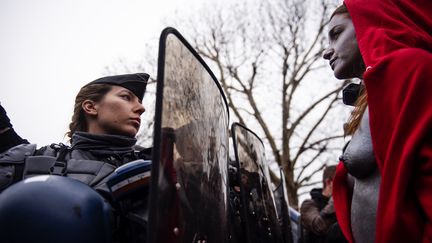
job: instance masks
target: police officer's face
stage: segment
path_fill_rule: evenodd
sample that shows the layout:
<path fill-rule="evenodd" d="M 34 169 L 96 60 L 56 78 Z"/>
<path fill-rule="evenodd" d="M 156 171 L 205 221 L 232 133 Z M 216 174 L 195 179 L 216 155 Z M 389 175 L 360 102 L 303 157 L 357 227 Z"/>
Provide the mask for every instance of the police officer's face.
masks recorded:
<path fill-rule="evenodd" d="M 138 97 L 137 97 L 129 90 L 120 86 L 116 86 L 114 85 L 111 90 L 107 93 L 101 101 L 94 103 L 94 114 L 91 114 L 89 121 L 89 132 L 92 133 L 103 134 L 122 135 L 132 137 L 136 135 L 139 129 L 141 120 L 140 116 L 145 110 Z"/>
<path fill-rule="evenodd" d="M 335 14 L 329 23 L 329 41 L 330 39 L 329 47 L 324 52 L 323 58 L 328 60 L 336 78 L 341 79 L 362 78 L 365 68 L 365 66 L 359 49 L 355 31 L 352 21 L 348 13 L 341 14 Z"/>

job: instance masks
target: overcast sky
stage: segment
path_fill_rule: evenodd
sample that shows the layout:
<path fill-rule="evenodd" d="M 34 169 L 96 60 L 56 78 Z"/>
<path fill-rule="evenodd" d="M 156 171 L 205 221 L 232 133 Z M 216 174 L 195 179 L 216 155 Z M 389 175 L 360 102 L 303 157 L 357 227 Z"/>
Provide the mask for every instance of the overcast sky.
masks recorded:
<path fill-rule="evenodd" d="M 127 61 L 141 60 L 147 44 L 157 46 L 158 37 L 162 29 L 168 24 L 167 17 L 174 14 L 187 15 L 209 0 L 66 0 L 0 0 L 0 101 L 7 111 L 15 128 L 19 134 L 40 146 L 62 141 L 71 117 L 74 97 L 81 86 L 103 75 L 107 66 L 114 65 L 120 58 Z"/>

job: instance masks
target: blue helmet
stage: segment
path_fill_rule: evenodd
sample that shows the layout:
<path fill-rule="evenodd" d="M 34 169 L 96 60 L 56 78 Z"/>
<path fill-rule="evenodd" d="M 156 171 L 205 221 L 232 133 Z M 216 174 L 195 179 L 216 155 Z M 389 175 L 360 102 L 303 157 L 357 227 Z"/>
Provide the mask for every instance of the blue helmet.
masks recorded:
<path fill-rule="evenodd" d="M 98 193 L 87 185 L 76 180 L 59 176 L 48 175 L 29 178 L 10 187 L 0 194 L 0 225 L 2 241 L 7 242 L 91 242 L 111 242 L 110 218 L 110 207 Z"/>

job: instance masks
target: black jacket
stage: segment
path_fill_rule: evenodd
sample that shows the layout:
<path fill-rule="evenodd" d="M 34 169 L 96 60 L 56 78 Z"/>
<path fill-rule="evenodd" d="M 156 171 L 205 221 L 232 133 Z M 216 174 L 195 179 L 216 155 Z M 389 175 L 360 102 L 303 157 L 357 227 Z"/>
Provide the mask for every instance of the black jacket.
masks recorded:
<path fill-rule="evenodd" d="M 135 148 L 136 139 L 122 136 L 108 135 L 98 135 L 81 132 L 77 132 L 73 135 L 71 146 L 67 146 L 62 144 L 53 144 L 37 149 L 35 144 L 21 144 L 10 149 L 0 155 L 0 192 L 17 182 L 23 179 L 38 175 L 45 175 L 52 174 L 66 176 L 80 181 L 88 185 L 98 191 L 106 200 L 110 202 L 113 208 L 113 225 L 115 242 L 142 242 L 145 238 L 145 227 L 143 227 L 143 220 L 138 222 L 131 219 L 127 216 L 134 212 L 134 219 L 137 219 L 136 212 L 143 212 L 142 208 L 147 208 L 147 200 L 146 195 L 114 203 L 109 200 L 111 200 L 110 193 L 107 187 L 106 182 L 115 169 L 120 166 L 129 162 L 139 159 L 150 159 L 149 150 L 137 151 L 133 148 Z M 135 200 L 131 204 L 130 200 Z"/>
<path fill-rule="evenodd" d="M 70 147 L 62 144 L 53 144 L 37 149 L 35 144 L 22 144 L 14 147 L 0 155 L 0 192 L 12 184 L 20 180 L 33 176 L 43 174 L 59 174 L 74 178 L 98 190 L 103 189 L 103 185 L 107 176 L 113 172 L 117 167 L 134 160 L 139 159 L 147 159 L 151 156 L 144 152 L 135 151 L 134 146 L 137 139 L 113 135 L 96 135 L 83 132 L 76 132 L 72 138 L 72 143 Z"/>

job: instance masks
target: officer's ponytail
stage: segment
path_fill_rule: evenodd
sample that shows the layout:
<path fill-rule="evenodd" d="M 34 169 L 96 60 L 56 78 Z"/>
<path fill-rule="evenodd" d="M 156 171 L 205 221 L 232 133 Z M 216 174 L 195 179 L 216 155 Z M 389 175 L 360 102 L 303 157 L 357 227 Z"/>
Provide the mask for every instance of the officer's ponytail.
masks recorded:
<path fill-rule="evenodd" d="M 105 84 L 93 84 L 82 87 L 78 93 L 75 100 L 74 110 L 71 122 L 69 126 L 70 131 L 65 134 L 71 139 L 73 134 L 77 131 L 81 131 L 85 132 L 88 130 L 88 126 L 85 114 L 83 110 L 82 105 L 85 100 L 91 100 L 95 102 L 99 102 L 111 89 L 113 85 Z"/>

